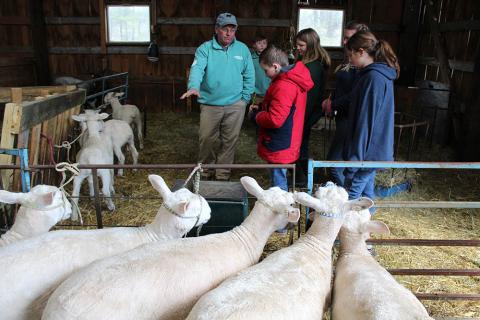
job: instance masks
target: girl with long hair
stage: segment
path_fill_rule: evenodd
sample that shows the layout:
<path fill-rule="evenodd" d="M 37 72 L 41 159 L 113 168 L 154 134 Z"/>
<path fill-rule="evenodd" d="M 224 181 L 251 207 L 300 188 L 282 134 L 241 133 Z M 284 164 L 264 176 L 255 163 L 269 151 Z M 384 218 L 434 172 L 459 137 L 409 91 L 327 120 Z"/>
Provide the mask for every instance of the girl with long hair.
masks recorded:
<path fill-rule="evenodd" d="M 300 183 L 306 183 L 307 166 L 309 155 L 308 145 L 312 126 L 320 119 L 323 114 L 321 103 L 325 89 L 327 71 L 331 64 L 331 60 L 329 55 L 325 49 L 320 45 L 320 38 L 315 30 L 311 28 L 301 30 L 296 36 L 295 41 L 296 45 L 297 61 L 302 61 L 309 70 L 312 79 L 314 83 L 314 87 L 308 92 L 302 141 L 299 160 L 296 162 L 297 166 L 297 181 Z"/>
<path fill-rule="evenodd" d="M 350 106 L 348 112 L 348 131 L 346 137 L 344 150 L 345 160 L 352 161 L 393 161 L 394 129 L 394 91 L 393 82 L 401 74 L 398 59 L 390 45 L 386 41 L 377 39 L 371 32 L 361 31 L 354 34 L 348 41 L 346 46 L 351 64 L 358 68 L 358 79 L 350 99 Z M 348 191 L 350 200 L 365 196 L 375 198 L 374 184 L 376 169 L 346 168 L 344 172 L 345 178 L 344 186 Z"/>

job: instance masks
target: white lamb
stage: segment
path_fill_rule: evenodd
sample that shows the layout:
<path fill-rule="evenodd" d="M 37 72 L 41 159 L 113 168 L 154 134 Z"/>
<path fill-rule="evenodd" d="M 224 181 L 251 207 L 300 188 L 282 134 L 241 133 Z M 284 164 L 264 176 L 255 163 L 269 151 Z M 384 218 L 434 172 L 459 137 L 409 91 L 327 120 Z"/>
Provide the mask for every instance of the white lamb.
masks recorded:
<path fill-rule="evenodd" d="M 132 155 L 133 160 L 133 164 L 138 164 L 138 152 L 135 146 L 134 142 L 134 138 L 133 131 L 129 124 L 121 120 L 117 120 L 113 119 L 105 122 L 101 121 L 103 126 L 101 130 L 105 136 L 111 139 L 113 151 L 115 155 L 118 159 L 120 164 L 124 165 L 125 161 L 125 157 L 122 151 L 122 147 L 126 144 L 128 144 L 128 147 Z M 87 126 L 85 122 L 80 122 L 81 126 L 81 130 L 84 134 L 79 138 L 79 143 L 82 148 L 88 138 Z M 85 114 L 95 114 L 97 111 L 89 110 L 85 110 Z M 123 176 L 123 169 L 118 169 L 118 176 Z"/>
<path fill-rule="evenodd" d="M 59 221 L 70 218 L 71 212 L 71 205 L 58 188 L 54 186 L 44 185 L 37 185 L 31 189 L 29 193 L 17 193 L 0 190 L 0 202 L 11 204 L 17 203 L 21 205 L 16 215 L 15 222 L 11 228 L 6 233 L 1 236 L 0 243 L 0 247 L 7 245 L 20 240 L 37 236 L 47 232 Z"/>
<path fill-rule="evenodd" d="M 370 232 L 383 233 L 390 233 L 387 225 L 380 221 L 370 221 L 370 214 L 367 209 L 358 213 L 352 212 L 348 213 L 339 234 L 340 242 L 340 253 L 336 267 L 333 296 L 333 319 L 352 320 L 372 320 L 376 319 L 403 320 L 410 320 L 431 319 L 424 307 L 410 291 L 398 283 L 391 274 L 386 271 L 368 252 L 365 241 L 369 236 Z"/>
<path fill-rule="evenodd" d="M 203 197 L 192 193 L 186 189 L 180 189 L 172 194 L 161 177 L 150 174 L 149 179 L 153 187 L 163 196 L 163 204 L 159 209 L 154 221 L 145 227 L 133 228 L 115 228 L 92 230 L 72 230 L 52 231 L 41 236 L 14 243 L 0 249 L 0 318 L 4 320 L 39 319 L 48 298 L 55 288 L 70 275 L 93 261 L 121 253 L 146 243 L 153 242 L 163 242 L 167 240 L 180 238 L 196 225 L 203 224 L 209 220 L 211 211 L 209 205 Z"/>
<path fill-rule="evenodd" d="M 242 177 L 241 182 L 248 192 L 257 197 L 255 206 L 243 223 L 231 231 L 194 238 L 188 238 L 173 242 L 144 245 L 124 254 L 102 260 L 88 266 L 68 279 L 53 293 L 45 309 L 42 319 L 184 319 L 200 296 L 220 284 L 223 280 L 239 271 L 256 263 L 260 257 L 266 241 L 275 230 L 285 227 L 288 222 L 297 222 L 300 214 L 299 209 L 293 207 L 294 203 L 293 195 L 276 187 L 264 191 L 252 177 Z"/>
<path fill-rule="evenodd" d="M 101 164 L 113 164 L 113 148 L 111 139 L 106 136 L 106 134 L 99 132 L 103 126 L 103 122 L 99 121 L 108 117 L 109 115 L 105 113 L 98 114 L 94 113 L 87 113 L 89 114 L 72 115 L 72 119 L 79 122 L 85 122 L 88 129 L 88 138 L 82 148 L 77 155 L 77 162 L 82 165 Z M 90 196 L 93 197 L 93 178 L 91 169 L 81 169 L 79 175 L 74 177 L 72 195 L 72 200 L 75 204 L 73 207 L 72 220 L 78 220 L 78 211 L 77 206 L 81 185 L 84 179 L 88 177 Z M 97 172 L 102 181 L 102 191 L 109 210 L 115 210 L 115 206 L 110 196 L 114 192 L 113 183 L 113 170 L 109 169 L 98 169 Z"/>
<path fill-rule="evenodd" d="M 143 149 L 143 134 L 142 121 L 141 114 L 137 106 L 128 104 L 122 105 L 118 98 L 124 95 L 123 91 L 120 93 L 110 92 L 105 95 L 104 100 L 105 103 L 109 103 L 112 107 L 112 119 L 122 120 L 126 122 L 130 125 L 135 124 L 139 141 L 139 145 L 140 149 Z"/>
<path fill-rule="evenodd" d="M 191 320 L 196 319 L 232 319 L 322 319 L 324 311 L 325 302 L 331 290 L 332 261 L 331 257 L 333 244 L 342 224 L 345 211 L 362 206 L 363 208 L 373 205 L 372 201 L 364 198 L 357 201 L 348 202 L 348 194 L 344 189 L 333 184 L 329 184 L 317 192 L 318 200 L 305 193 L 297 193 L 293 195 L 297 202 L 315 209 L 317 214 L 311 214 L 314 221 L 307 233 L 291 246 L 280 250 L 270 255 L 260 263 L 242 271 L 237 275 L 226 280 L 216 288 L 203 296 L 196 304 L 187 318 Z"/>

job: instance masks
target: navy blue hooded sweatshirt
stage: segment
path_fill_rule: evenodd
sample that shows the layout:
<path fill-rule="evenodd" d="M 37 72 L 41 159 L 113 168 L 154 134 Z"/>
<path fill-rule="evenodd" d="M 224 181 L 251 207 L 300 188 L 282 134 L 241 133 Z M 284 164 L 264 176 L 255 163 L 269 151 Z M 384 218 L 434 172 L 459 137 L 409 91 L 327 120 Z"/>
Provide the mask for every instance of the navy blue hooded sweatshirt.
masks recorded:
<path fill-rule="evenodd" d="M 348 132 L 344 149 L 346 160 L 353 161 L 393 161 L 394 127 L 394 93 L 393 82 L 396 77 L 396 70 L 383 63 L 373 63 L 358 71 L 358 80 L 352 93 L 350 106 L 348 116 Z M 351 175 L 359 169 L 357 168 L 347 168 L 347 175 Z"/>

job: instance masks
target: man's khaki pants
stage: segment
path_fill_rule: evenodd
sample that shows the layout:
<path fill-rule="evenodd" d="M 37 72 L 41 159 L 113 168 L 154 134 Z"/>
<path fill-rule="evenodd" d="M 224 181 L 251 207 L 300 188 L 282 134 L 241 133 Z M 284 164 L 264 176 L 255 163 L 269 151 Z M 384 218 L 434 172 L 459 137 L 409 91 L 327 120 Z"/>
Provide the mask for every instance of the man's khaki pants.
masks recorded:
<path fill-rule="evenodd" d="M 231 105 L 223 106 L 218 106 L 200 105 L 201 110 L 200 117 L 199 140 L 199 162 L 206 164 L 232 164 L 234 161 L 234 154 L 235 148 L 244 119 L 246 103 L 241 100 Z M 230 177 L 230 169 L 217 169 L 214 176 L 219 180 L 228 180 Z"/>

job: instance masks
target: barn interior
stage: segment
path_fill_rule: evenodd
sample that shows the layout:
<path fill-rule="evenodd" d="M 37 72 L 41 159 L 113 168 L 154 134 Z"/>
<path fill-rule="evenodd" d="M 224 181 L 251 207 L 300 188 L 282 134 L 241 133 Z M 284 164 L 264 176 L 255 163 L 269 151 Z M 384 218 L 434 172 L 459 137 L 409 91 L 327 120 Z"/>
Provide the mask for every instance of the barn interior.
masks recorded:
<path fill-rule="evenodd" d="M 250 46 L 256 34 L 262 34 L 273 44 L 289 53 L 294 51 L 294 36 L 304 27 L 314 27 L 320 33 L 322 45 L 330 55 L 333 64 L 328 71 L 325 97 L 335 90 L 335 69 L 347 59 L 342 44 L 343 26 L 353 20 L 367 24 L 376 36 L 389 42 L 399 58 L 401 73 L 395 84 L 395 162 L 416 162 L 417 166 L 383 170 L 377 177 L 376 183 L 387 186 L 406 181 L 413 185 L 410 191 L 381 201 L 375 217 L 390 226 L 390 235 L 372 235 L 378 261 L 402 284 L 416 294 L 434 319 L 480 319 L 480 221 L 478 200 L 480 159 L 480 93 L 475 89 L 480 80 L 480 2 L 473 0 L 256 0 L 194 0 L 1 0 L 0 6 L 0 96 L 1 150 L 28 148 L 27 164 L 36 168 L 30 171 L 31 184 L 62 184 L 62 175 L 51 166 L 61 162 L 74 163 L 79 145 L 61 149 L 62 141 L 72 142 L 81 132 L 70 115 L 79 114 L 89 100 L 101 105 L 106 90 L 126 92 L 120 103 L 137 105 L 143 116 L 145 147 L 139 153 L 140 170 L 125 169 L 125 177 L 115 177 L 116 211 L 111 213 L 102 205 L 99 190 L 93 200 L 88 199 L 86 185 L 82 190 L 80 206 L 84 226 L 65 220 L 54 229 L 95 229 L 100 226 L 142 226 L 152 220 L 162 202 L 147 180 L 148 174 L 161 174 L 170 187 L 188 178 L 197 161 L 200 106 L 195 98 L 179 99 L 187 89 L 189 72 L 197 47 L 213 37 L 215 17 L 223 11 L 237 15 L 239 27 L 235 38 Z M 270 180 L 267 168 L 254 168 L 265 162 L 256 155 L 256 127 L 245 119 L 236 150 L 235 163 L 246 165 L 233 170 L 231 182 L 237 182 L 244 175 L 255 177 L 264 188 L 269 187 Z M 311 158 L 324 161 L 335 130 L 335 119 L 324 117 L 317 124 L 310 140 Z M 21 156 L 0 155 L 2 189 L 21 191 L 23 178 L 20 170 L 5 167 L 20 164 Z M 264 250 L 264 256 L 287 246 L 305 232 L 305 217 L 303 213 L 299 227 L 287 234 L 272 234 Z M 17 208 L 3 205 L 0 226 L 3 233 L 12 226 Z M 256 201 L 240 194 L 235 205 L 241 214 Z M 316 186 L 329 179 L 324 168 L 317 168 L 312 178 Z M 58 85 L 54 80 L 65 76 L 80 79 L 82 84 Z M 121 15 L 124 9 L 137 10 L 141 17 L 133 22 Z M 127 164 L 132 163 L 132 155 L 126 151 Z M 119 40 L 114 37 L 123 32 L 127 38 Z M 308 190 L 304 185 L 295 190 Z M 324 319 L 332 319 L 327 311 Z"/>

